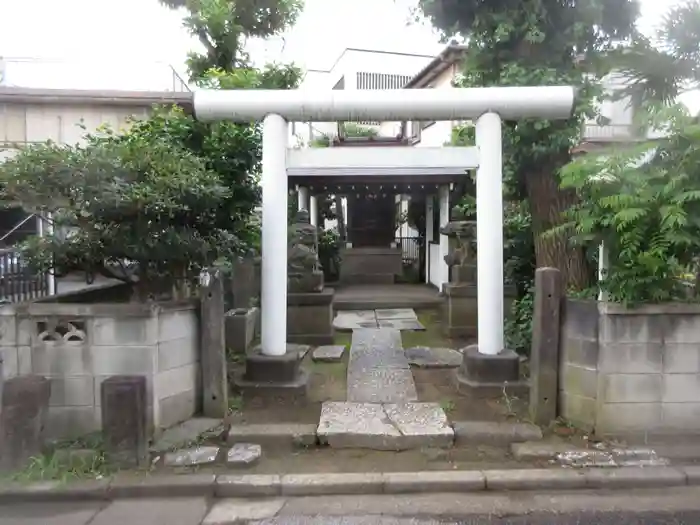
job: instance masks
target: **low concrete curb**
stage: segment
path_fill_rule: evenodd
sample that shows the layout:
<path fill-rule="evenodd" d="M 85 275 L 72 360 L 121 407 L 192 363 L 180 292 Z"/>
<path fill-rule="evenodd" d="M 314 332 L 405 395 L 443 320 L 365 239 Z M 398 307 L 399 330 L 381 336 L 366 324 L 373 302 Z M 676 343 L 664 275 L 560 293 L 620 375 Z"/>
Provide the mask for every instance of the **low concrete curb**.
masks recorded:
<path fill-rule="evenodd" d="M 0 485 L 0 503 L 67 500 L 111 500 L 123 498 L 190 497 L 200 496 L 215 498 L 381 494 L 537 490 L 608 489 L 636 489 L 656 487 L 700 486 L 700 466 L 673 467 L 641 467 L 566 469 L 535 469 L 366 473 L 290 474 L 282 475 L 229 475 L 189 474 L 165 476 L 124 477 L 64 484 L 57 482 L 46 482 L 29 485 Z"/>

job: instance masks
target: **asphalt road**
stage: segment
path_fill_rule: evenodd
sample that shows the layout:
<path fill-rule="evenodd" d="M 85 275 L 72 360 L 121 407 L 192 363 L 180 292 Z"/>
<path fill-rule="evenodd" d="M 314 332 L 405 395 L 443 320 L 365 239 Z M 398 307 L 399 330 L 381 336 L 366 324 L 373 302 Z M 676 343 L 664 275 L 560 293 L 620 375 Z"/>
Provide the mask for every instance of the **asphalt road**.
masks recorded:
<path fill-rule="evenodd" d="M 325 496 L 256 500 L 234 499 L 212 501 L 205 498 L 140 499 L 109 502 L 20 503 L 0 505 L 0 525 L 328 525 L 673 525 L 700 525 L 700 487 L 680 487 L 671 489 L 645 489 L 627 493 L 618 491 L 535 492 L 386 495 Z"/>
<path fill-rule="evenodd" d="M 365 517 L 356 516 L 336 517 L 283 517 L 267 520 L 249 522 L 250 525 L 585 525 L 678 525 L 682 524 L 695 525 L 700 523 L 700 512 L 662 513 L 649 513 L 639 514 L 623 512 L 607 513 L 586 512 L 588 513 L 570 513 L 555 515 L 548 513 L 535 513 L 522 516 L 503 517 L 483 516 L 473 516 L 465 520 L 453 521 L 447 521 L 405 517 L 401 518 L 369 516 Z"/>

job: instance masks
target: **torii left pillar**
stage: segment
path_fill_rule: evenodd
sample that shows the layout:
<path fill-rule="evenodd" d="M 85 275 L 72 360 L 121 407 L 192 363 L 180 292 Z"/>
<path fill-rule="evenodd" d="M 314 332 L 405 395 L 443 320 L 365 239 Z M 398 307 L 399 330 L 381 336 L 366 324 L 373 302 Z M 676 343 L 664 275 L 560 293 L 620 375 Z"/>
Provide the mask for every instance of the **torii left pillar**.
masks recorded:
<path fill-rule="evenodd" d="M 261 344 L 246 355 L 245 375 L 236 379 L 236 385 L 245 394 L 247 390 L 256 397 L 268 398 L 276 402 L 282 398 L 286 400 L 305 397 L 308 376 L 300 367 L 300 362 L 297 351 L 287 351 L 287 307 L 288 187 L 286 164 L 288 125 L 284 118 L 275 114 L 269 114 L 263 119 L 262 156 L 262 223 L 261 304 L 265 317 L 261 325 Z M 300 191 L 299 197 L 308 196 L 308 189 L 304 192 Z"/>

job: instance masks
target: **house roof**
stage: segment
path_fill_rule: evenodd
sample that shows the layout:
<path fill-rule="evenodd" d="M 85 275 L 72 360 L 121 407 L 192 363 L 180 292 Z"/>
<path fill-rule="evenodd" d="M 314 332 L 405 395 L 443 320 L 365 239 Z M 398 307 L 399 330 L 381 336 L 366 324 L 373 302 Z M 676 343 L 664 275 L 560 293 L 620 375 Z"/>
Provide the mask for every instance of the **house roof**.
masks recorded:
<path fill-rule="evenodd" d="M 468 46 L 454 43 L 451 43 L 437 56 L 408 82 L 404 87 L 407 88 L 422 88 L 432 80 L 438 76 L 462 58 Z"/>

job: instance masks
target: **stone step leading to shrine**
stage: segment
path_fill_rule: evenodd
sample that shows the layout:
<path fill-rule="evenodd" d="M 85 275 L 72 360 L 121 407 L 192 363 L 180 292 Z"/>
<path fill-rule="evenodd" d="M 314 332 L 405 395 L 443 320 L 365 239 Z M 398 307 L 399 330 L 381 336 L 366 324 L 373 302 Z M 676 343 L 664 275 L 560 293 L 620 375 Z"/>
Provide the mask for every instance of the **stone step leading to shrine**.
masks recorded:
<path fill-rule="evenodd" d="M 327 402 L 323 405 L 317 433 L 320 442 L 335 448 L 366 448 L 378 450 L 402 450 L 429 447 L 450 447 L 454 441 L 454 433 L 443 410 L 438 403 L 418 403 L 417 392 L 408 360 L 403 349 L 399 330 L 392 328 L 361 328 L 353 331 L 347 374 L 347 402 Z"/>

